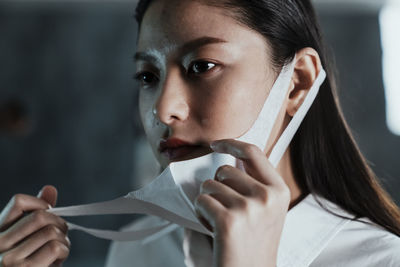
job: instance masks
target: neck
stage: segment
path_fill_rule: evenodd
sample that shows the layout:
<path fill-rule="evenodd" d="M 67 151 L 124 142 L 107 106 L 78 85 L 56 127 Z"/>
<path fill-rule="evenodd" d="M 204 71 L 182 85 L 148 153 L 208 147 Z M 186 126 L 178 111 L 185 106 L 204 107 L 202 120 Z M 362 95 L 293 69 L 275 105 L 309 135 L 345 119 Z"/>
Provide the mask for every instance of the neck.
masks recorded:
<path fill-rule="evenodd" d="M 289 188 L 291 195 L 291 199 L 289 207 L 289 210 L 293 207 L 304 198 L 304 193 L 299 186 L 295 178 L 293 171 L 291 159 L 290 154 L 290 149 L 287 149 L 284 155 L 278 165 L 277 168 L 278 173 L 279 173 Z"/>

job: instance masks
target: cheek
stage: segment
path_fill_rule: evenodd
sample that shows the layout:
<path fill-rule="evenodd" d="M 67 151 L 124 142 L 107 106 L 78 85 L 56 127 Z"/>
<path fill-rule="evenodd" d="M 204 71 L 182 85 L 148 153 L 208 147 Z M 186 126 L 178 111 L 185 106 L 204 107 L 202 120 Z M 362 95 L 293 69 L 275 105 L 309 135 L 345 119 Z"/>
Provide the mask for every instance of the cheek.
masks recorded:
<path fill-rule="evenodd" d="M 151 119 L 152 121 L 151 114 L 151 108 L 153 104 L 152 105 L 151 97 L 148 93 L 141 90 L 139 96 L 139 109 L 141 121 L 144 129 L 147 135 L 148 130 L 150 130 L 152 124 Z"/>
<path fill-rule="evenodd" d="M 232 70 L 228 75 L 224 75 L 223 79 L 209 86 L 210 92 L 204 97 L 199 97 L 200 101 L 200 120 L 202 125 L 202 129 L 208 133 L 205 134 L 214 140 L 229 138 L 236 138 L 244 134 L 252 125 L 256 119 L 261 109 L 268 94 L 268 87 L 269 81 L 261 76 L 246 71 Z"/>
<path fill-rule="evenodd" d="M 153 112 L 153 108 L 154 104 L 153 101 L 156 97 L 150 92 L 148 92 L 144 90 L 140 92 L 139 99 L 139 106 L 140 116 L 143 127 L 144 130 L 148 140 L 153 149 L 156 149 L 158 144 L 157 143 L 159 140 L 157 135 L 158 133 L 156 127 L 155 118 Z"/>
<path fill-rule="evenodd" d="M 153 113 L 154 102 L 157 96 L 154 92 L 143 89 L 140 93 L 139 98 L 139 108 L 141 120 L 146 137 L 153 151 L 155 157 L 160 165 L 160 166 L 167 167 L 168 163 L 165 158 L 161 157 L 158 151 L 159 141 L 160 141 L 160 137 L 164 134 L 162 126 L 156 124 L 156 119 Z"/>

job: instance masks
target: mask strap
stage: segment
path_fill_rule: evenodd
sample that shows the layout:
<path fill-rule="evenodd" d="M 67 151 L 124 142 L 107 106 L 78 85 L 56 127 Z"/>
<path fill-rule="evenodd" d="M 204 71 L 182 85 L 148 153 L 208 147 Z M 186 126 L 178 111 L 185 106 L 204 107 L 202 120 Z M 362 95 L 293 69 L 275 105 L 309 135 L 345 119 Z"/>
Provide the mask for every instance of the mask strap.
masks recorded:
<path fill-rule="evenodd" d="M 272 165 L 276 167 L 281 159 L 298 129 L 301 123 L 305 117 L 308 111 L 312 105 L 319 91 L 320 86 L 322 85 L 325 80 L 326 76 L 326 72 L 322 69 L 321 69 L 316 80 L 311 88 L 308 93 L 303 103 L 292 119 L 283 133 L 274 147 L 270 155 L 269 159 Z"/>
<path fill-rule="evenodd" d="M 295 62 L 295 58 L 291 63 L 284 66 L 283 67 L 270 92 L 264 104 L 262 109 L 252 127 L 242 136 L 236 139 L 243 142 L 254 144 L 262 150 L 264 150 L 268 140 L 273 127 L 283 104 L 293 75 Z"/>

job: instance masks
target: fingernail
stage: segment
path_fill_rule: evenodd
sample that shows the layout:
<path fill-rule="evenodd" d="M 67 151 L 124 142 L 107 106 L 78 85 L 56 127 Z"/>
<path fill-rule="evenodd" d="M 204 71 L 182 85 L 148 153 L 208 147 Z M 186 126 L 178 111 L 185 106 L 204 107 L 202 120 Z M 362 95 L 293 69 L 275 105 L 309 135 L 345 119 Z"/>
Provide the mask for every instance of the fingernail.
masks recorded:
<path fill-rule="evenodd" d="M 42 196 L 43 190 L 45 188 L 42 188 L 37 195 L 38 199 L 39 198 Z"/>
<path fill-rule="evenodd" d="M 217 173 L 215 177 L 215 180 L 220 181 L 220 182 L 224 180 L 224 177 L 219 173 Z"/>
<path fill-rule="evenodd" d="M 68 244 L 71 245 L 71 242 L 68 236 L 65 236 L 65 238 Z"/>
<path fill-rule="evenodd" d="M 52 209 L 52 207 L 49 203 L 48 205 L 48 209 Z"/>
<path fill-rule="evenodd" d="M 216 150 L 218 146 L 218 142 L 216 141 L 215 141 L 211 143 L 210 146 L 211 149 Z"/>

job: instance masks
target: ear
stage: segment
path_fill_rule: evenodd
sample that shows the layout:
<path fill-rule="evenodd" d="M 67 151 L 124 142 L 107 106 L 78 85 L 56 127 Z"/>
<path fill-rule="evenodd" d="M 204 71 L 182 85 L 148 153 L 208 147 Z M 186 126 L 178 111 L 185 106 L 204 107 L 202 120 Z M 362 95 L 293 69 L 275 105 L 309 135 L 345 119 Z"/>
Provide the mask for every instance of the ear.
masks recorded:
<path fill-rule="evenodd" d="M 287 110 L 286 108 L 287 114 L 291 117 L 293 117 L 302 104 L 309 91 L 317 77 L 322 67 L 320 58 L 317 52 L 312 48 L 304 48 L 296 53 L 296 60 L 295 67 L 288 99 Z"/>

